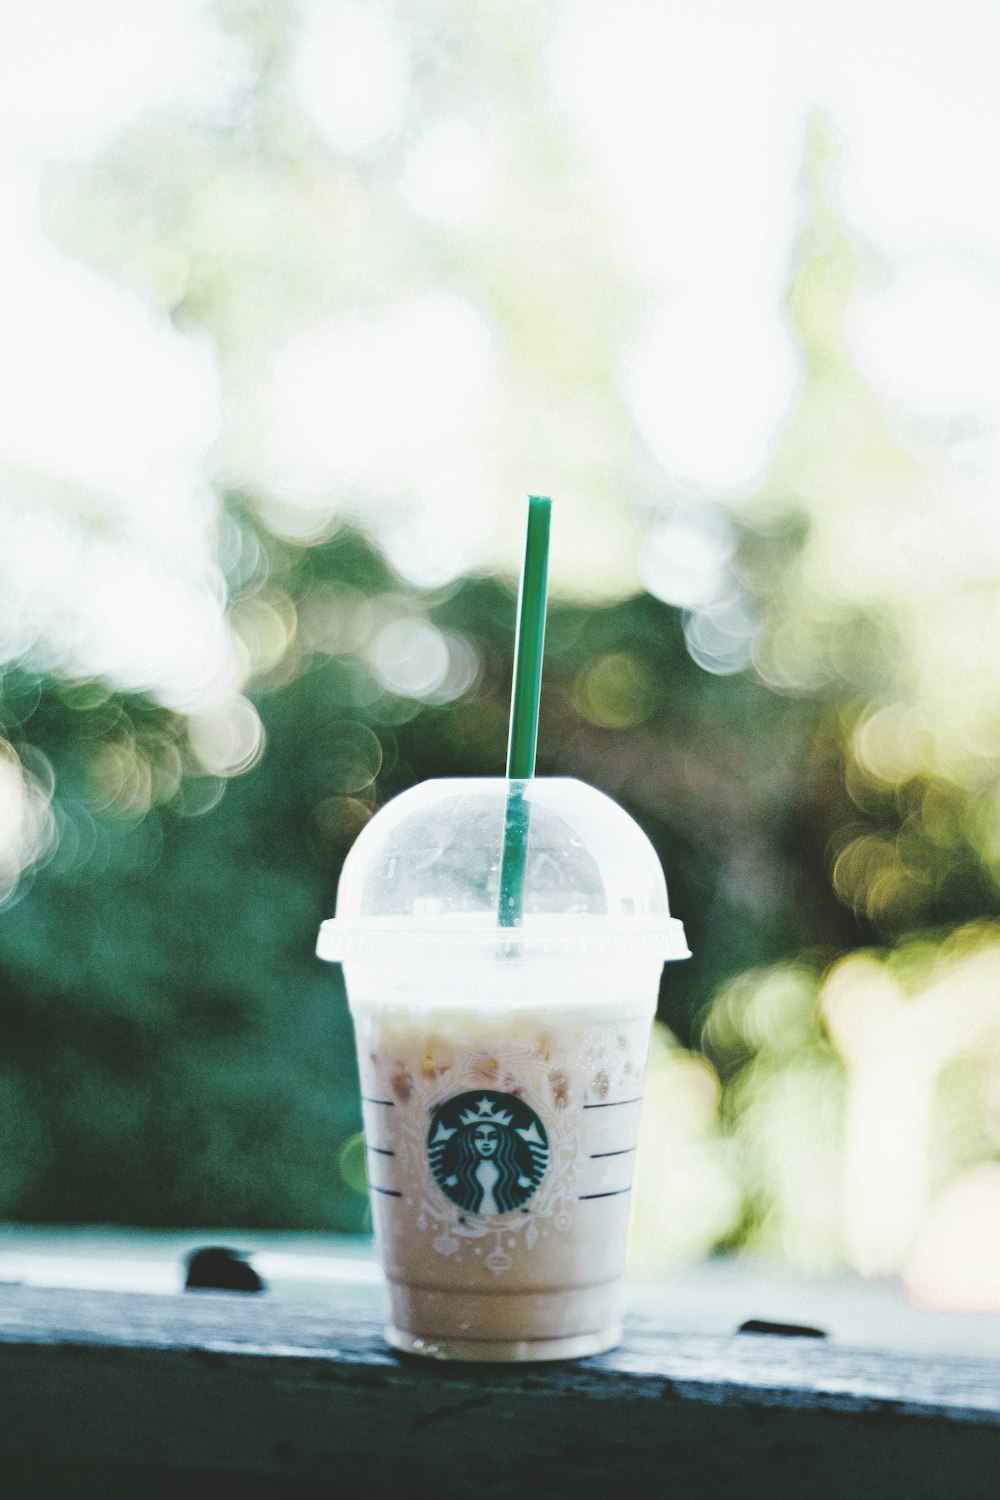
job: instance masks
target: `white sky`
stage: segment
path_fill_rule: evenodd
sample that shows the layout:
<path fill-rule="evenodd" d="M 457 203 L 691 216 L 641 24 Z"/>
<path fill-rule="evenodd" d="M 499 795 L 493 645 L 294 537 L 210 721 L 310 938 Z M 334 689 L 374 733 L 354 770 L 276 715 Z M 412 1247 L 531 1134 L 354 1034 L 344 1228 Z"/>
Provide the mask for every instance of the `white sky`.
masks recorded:
<path fill-rule="evenodd" d="M 585 1 L 567 6 L 553 65 L 556 90 L 602 172 L 634 261 L 661 296 L 661 311 L 634 352 L 629 389 L 646 436 L 665 467 L 703 487 L 745 490 L 759 473 L 796 384 L 794 359 L 780 312 L 797 212 L 796 187 L 810 110 L 822 108 L 843 134 L 846 160 L 840 196 L 848 221 L 888 263 L 885 289 L 861 315 L 856 348 L 880 386 L 904 403 L 935 415 L 953 400 L 998 419 L 997 347 L 983 326 L 995 324 L 1000 281 L 1000 199 L 994 189 L 1000 146 L 1000 7 L 988 0 L 843 0 L 835 6 L 788 0 L 701 0 L 687 5 L 620 0 L 613 6 Z"/>
<path fill-rule="evenodd" d="M 853 225 L 885 260 L 884 282 L 858 311 L 854 335 L 858 357 L 904 409 L 930 420 L 973 415 L 987 432 L 965 476 L 976 505 L 994 506 L 1000 416 L 1000 201 L 995 188 L 1000 139 L 1000 9 L 992 0 L 565 0 L 550 64 L 557 100 L 604 178 L 624 248 L 657 306 L 622 373 L 638 422 L 655 455 L 693 493 L 738 497 L 753 488 L 796 387 L 797 369 L 781 313 L 808 112 L 816 105 L 844 133 L 843 206 Z M 74 600 L 62 600 L 57 636 L 78 642 L 76 660 L 179 705 L 200 706 L 232 690 L 218 580 L 207 551 L 207 482 L 221 407 L 210 349 L 178 334 L 136 299 L 73 263 L 46 244 L 37 212 L 39 183 L 47 161 L 87 157 L 141 110 L 181 99 L 211 110 L 239 79 L 195 0 L 56 0 L 4 8 L 0 51 L 0 471 L 10 465 L 81 484 L 124 534 Z M 439 582 L 490 550 L 488 536 L 469 535 L 455 546 L 463 497 L 491 484 L 487 418 L 491 352 L 477 312 L 448 293 L 311 330 L 274 361 L 269 395 L 271 480 L 317 501 L 346 478 L 391 498 L 374 530 L 414 582 Z M 392 132 L 408 96 L 400 49 L 378 6 L 317 0 L 295 76 L 318 132 L 341 150 L 375 155 Z M 450 229 L 465 226 L 480 212 L 491 164 L 459 118 L 437 127 L 437 136 L 414 146 L 401 188 L 409 205 Z M 49 628 L 42 552 L 19 489 L 5 518 L 0 582 L 44 635 Z M 645 551 L 642 576 L 695 598 L 716 569 L 704 531 L 680 524 Z M 364 373 L 392 371 L 396 399 L 388 431 L 364 400 Z M 107 602 L 119 590 L 132 630 Z M 424 363 L 414 352 L 433 342 L 437 359 Z M 692 557 L 675 557 L 686 534 Z"/>
<path fill-rule="evenodd" d="M 120 686 L 150 689 L 179 708 L 195 708 L 231 690 L 234 668 L 221 613 L 221 583 L 208 555 L 206 529 L 212 513 L 205 464 L 218 426 L 219 395 L 211 349 L 179 336 L 150 307 L 68 258 L 47 241 L 41 222 L 40 187 L 47 162 L 86 158 L 140 111 L 179 98 L 206 103 L 220 87 L 219 49 L 205 32 L 199 5 L 185 0 L 145 0 L 140 17 L 128 0 L 98 0 L 81 8 L 65 0 L 36 0 L 31 6 L 7 6 L 0 21 L 0 203 L 0 500 L 4 545 L 0 553 L 0 657 L 10 656 L 34 637 L 42 639 L 52 660 L 81 675 L 102 674 Z M 65 482 L 45 501 L 23 475 Z M 104 535 L 93 535 L 87 520 L 94 515 L 108 523 Z M 70 498 L 76 485 L 83 492 L 77 506 Z"/>

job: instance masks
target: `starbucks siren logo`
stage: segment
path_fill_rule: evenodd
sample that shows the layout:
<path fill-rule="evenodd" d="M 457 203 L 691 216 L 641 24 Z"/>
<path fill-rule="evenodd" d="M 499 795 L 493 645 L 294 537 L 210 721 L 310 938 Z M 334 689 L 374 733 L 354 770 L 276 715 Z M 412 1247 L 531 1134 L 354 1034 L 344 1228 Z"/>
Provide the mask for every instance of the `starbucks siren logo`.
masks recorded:
<path fill-rule="evenodd" d="M 428 1139 L 429 1161 L 436 1182 L 449 1199 L 469 1214 L 504 1214 L 520 1207 L 532 1196 L 542 1180 L 549 1158 L 548 1136 L 540 1119 L 522 1100 L 505 1093 L 478 1090 L 459 1094 L 439 1106 L 433 1114 Z"/>

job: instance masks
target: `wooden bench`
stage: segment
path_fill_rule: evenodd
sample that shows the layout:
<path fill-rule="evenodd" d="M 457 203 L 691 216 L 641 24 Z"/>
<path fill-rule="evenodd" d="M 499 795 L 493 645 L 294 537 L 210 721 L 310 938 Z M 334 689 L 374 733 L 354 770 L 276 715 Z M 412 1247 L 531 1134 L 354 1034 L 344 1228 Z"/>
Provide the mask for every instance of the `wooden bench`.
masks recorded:
<path fill-rule="evenodd" d="M 191 1497 L 436 1496 L 441 1497 L 632 1496 L 706 1500 L 719 1496 L 842 1496 L 942 1500 L 1000 1496 L 1000 1358 L 866 1351 L 805 1337 L 669 1333 L 639 1295 L 622 1348 L 610 1355 L 574 1364 L 509 1368 L 425 1364 L 392 1356 L 382 1341 L 377 1286 L 356 1290 L 346 1308 L 206 1291 L 173 1296 L 0 1286 L 0 1497 Z"/>

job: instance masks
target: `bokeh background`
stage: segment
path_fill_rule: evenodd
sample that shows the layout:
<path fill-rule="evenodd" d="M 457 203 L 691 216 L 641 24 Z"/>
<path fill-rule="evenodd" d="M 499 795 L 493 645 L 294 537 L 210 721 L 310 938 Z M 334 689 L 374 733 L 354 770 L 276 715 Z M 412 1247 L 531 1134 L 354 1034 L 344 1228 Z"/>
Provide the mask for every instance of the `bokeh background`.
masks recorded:
<path fill-rule="evenodd" d="M 548 491 L 557 505 L 539 770 L 589 779 L 622 801 L 656 841 L 695 957 L 665 973 L 640 1162 L 635 1255 L 652 1269 L 715 1251 L 768 1253 L 803 1268 L 895 1275 L 927 1306 L 1000 1309 L 1000 210 L 1000 13 L 991 0 L 845 0 L 840 6 L 737 0 L 143 0 L 38 0 L 0 12 L 0 987 L 0 1217 L 20 1221 L 363 1230 L 367 1215 L 349 1022 L 337 975 L 312 957 L 346 849 L 373 810 L 416 779 L 502 771 L 524 495 Z"/>

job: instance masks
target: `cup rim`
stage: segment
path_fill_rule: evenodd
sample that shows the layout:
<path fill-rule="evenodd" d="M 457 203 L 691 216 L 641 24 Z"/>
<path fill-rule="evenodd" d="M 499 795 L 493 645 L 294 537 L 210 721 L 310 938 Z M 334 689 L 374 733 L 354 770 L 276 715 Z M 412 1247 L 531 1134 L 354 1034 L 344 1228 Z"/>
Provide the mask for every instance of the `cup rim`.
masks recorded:
<path fill-rule="evenodd" d="M 514 928 L 503 928 L 493 922 L 473 926 L 446 919 L 421 923 L 405 916 L 346 921 L 335 917 L 322 922 L 315 950 L 320 959 L 331 962 L 358 960 L 377 963 L 426 960 L 440 962 L 445 955 L 468 960 L 502 955 L 605 958 L 619 963 L 628 956 L 643 960 L 680 961 L 691 956 L 681 920 L 672 918 L 602 921 L 598 915 L 588 929 L 581 930 L 578 916 L 547 914 L 530 917 Z"/>

